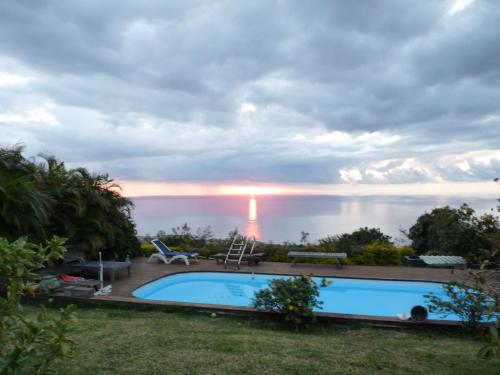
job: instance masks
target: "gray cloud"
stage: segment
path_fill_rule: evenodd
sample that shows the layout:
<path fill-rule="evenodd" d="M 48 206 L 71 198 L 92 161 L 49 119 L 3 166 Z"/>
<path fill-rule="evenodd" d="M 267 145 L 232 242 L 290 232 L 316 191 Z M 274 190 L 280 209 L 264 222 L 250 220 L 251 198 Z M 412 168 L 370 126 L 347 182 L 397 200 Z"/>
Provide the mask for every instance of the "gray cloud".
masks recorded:
<path fill-rule="evenodd" d="M 27 2 L 0 2 L 0 144 L 27 143 L 29 153 L 48 152 L 74 164 L 109 172 L 119 179 L 202 181 L 239 180 L 330 183 L 351 181 L 375 183 L 402 183 L 442 180 L 475 182 L 499 175 L 500 82 L 500 5 L 495 1 L 477 1 L 454 15 L 448 13 L 455 1 L 417 2 L 380 0 L 371 2 L 293 1 L 263 1 L 244 3 L 229 1 L 122 2 L 118 1 Z M 9 84 L 4 76 L 30 77 L 30 82 Z"/>

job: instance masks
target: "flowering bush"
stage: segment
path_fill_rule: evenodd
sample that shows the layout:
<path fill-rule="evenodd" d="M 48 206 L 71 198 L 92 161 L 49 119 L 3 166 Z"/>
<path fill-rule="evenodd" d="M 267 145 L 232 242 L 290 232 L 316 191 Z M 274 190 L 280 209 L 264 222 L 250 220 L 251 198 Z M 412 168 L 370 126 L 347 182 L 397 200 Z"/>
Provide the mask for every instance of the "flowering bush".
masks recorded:
<path fill-rule="evenodd" d="M 308 275 L 301 275 L 303 276 L 279 279 L 275 279 L 270 282 L 269 288 L 256 292 L 253 302 L 253 306 L 260 310 L 280 313 L 281 315 L 288 324 L 296 329 L 305 327 L 314 321 L 313 309 L 321 307 L 322 302 L 317 300 L 319 293 L 319 288 L 316 282 Z M 321 286 L 325 286 L 330 283 L 323 279 Z"/>

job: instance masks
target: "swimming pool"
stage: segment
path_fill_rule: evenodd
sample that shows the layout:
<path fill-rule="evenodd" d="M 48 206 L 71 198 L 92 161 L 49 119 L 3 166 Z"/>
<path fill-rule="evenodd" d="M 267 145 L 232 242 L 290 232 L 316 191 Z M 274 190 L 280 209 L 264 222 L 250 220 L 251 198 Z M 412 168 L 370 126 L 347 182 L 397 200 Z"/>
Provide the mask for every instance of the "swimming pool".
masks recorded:
<path fill-rule="evenodd" d="M 329 313 L 395 317 L 402 313 L 409 314 L 412 308 L 417 305 L 425 306 L 425 294 L 432 293 L 441 298 L 446 299 L 442 289 L 442 284 L 433 282 L 396 281 L 365 279 L 336 278 L 325 278 L 333 283 L 328 286 L 320 288 L 319 300 L 323 301 L 323 306 L 315 311 Z M 291 277 L 282 275 L 253 274 L 214 272 L 191 272 L 170 275 L 144 285 L 134 291 L 133 295 L 138 298 L 148 300 L 179 302 L 247 307 L 251 306 L 255 292 L 266 287 L 272 279 Z M 443 319 L 439 315 L 429 313 L 429 319 L 457 321 L 458 317 L 454 315 L 450 315 Z M 323 278 L 312 278 L 319 284 Z"/>

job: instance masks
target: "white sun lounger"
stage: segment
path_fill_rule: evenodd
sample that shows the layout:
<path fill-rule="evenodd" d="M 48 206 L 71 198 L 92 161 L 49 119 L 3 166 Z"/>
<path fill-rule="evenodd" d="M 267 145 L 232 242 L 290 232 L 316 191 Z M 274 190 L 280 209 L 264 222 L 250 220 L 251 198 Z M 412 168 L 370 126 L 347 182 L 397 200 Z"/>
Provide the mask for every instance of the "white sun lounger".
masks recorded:
<path fill-rule="evenodd" d="M 426 266 L 431 267 L 466 267 L 466 262 L 464 258 L 459 256 L 420 256 L 419 258 L 424 262 Z"/>
<path fill-rule="evenodd" d="M 347 253 L 338 253 L 316 252 L 305 252 L 291 251 L 287 254 L 289 258 L 293 258 L 292 267 L 295 265 L 298 258 L 314 258 L 331 259 L 335 259 L 337 268 L 342 268 L 342 264 L 341 260 L 347 257 Z"/>
<path fill-rule="evenodd" d="M 179 260 L 183 262 L 187 265 L 191 265 L 188 258 L 193 258 L 198 263 L 197 256 L 200 255 L 196 252 L 179 252 L 173 251 L 159 239 L 155 239 L 150 242 L 154 245 L 158 252 L 151 255 L 148 260 L 148 263 L 154 260 L 163 262 L 168 265 L 174 261 Z"/>

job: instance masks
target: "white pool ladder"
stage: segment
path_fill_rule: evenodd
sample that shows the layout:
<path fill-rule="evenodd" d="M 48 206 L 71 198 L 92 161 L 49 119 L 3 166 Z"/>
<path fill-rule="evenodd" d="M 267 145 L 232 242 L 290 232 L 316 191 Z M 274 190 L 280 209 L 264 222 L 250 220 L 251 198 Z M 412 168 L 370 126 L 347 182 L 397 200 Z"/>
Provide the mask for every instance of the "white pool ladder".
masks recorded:
<path fill-rule="evenodd" d="M 240 269 L 240 265 L 246 249 L 248 242 L 248 238 L 242 236 L 236 235 L 233 240 L 227 253 L 224 263 L 224 266 L 227 270 L 227 265 L 230 263 L 236 263 L 238 269 Z"/>

